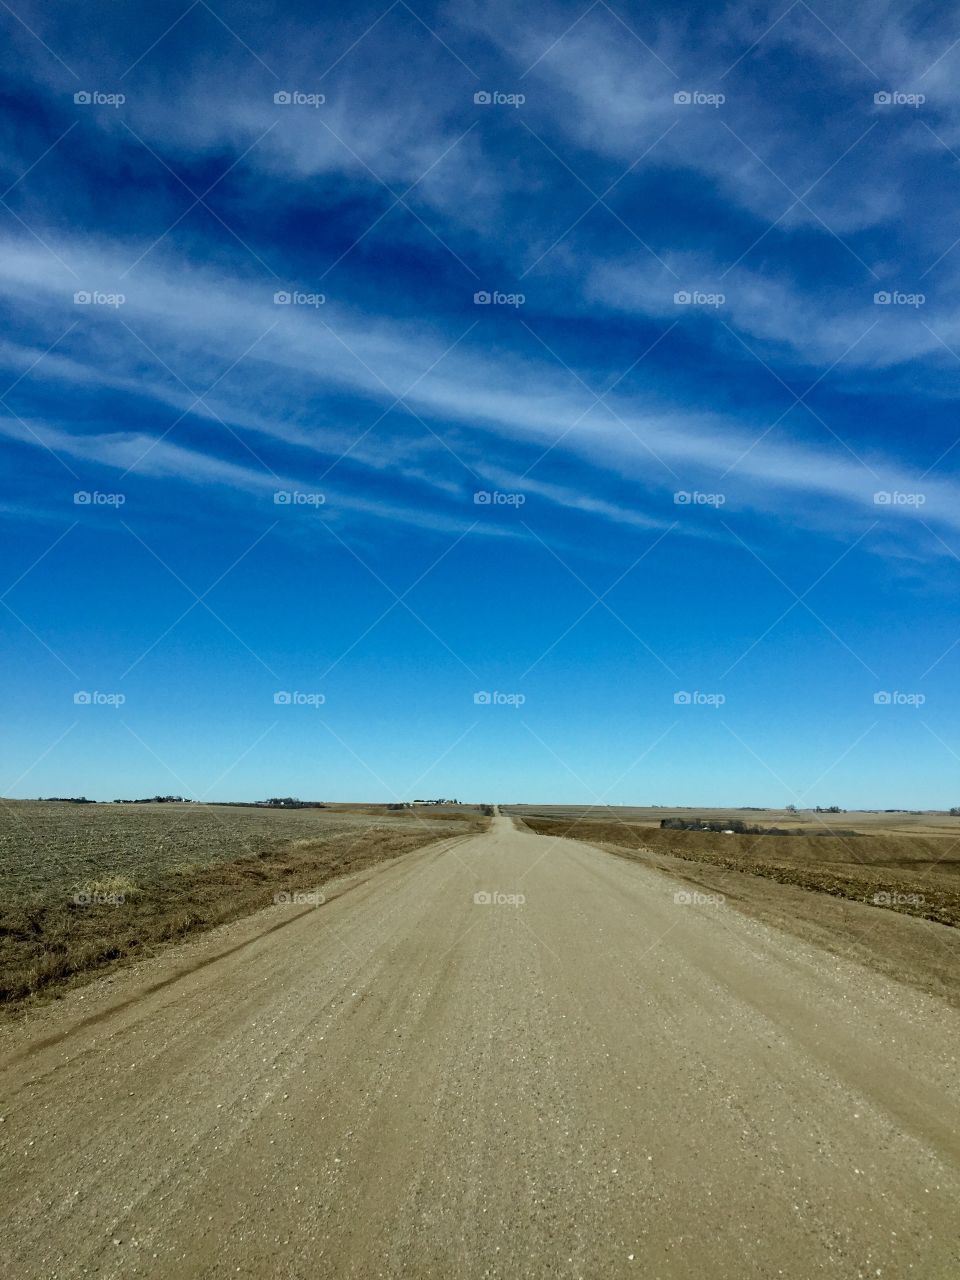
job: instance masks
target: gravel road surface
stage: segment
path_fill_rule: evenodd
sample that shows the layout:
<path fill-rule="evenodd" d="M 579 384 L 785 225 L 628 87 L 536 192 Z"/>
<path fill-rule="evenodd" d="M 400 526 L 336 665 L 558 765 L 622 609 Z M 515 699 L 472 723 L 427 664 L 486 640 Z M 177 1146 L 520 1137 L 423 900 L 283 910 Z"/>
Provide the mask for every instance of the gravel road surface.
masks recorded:
<path fill-rule="evenodd" d="M 498 814 L 484 835 L 449 839 L 333 887 L 324 906 L 280 905 L 85 988 L 7 1028 L 0 1042 L 0 1191 L 8 1219 L 0 1244 L 0 1274 L 11 1277 L 403 1277 L 412 1280 L 566 1277 L 594 1280 L 718 1280 L 960 1276 L 960 1015 L 939 1001 L 749 918 L 678 880 L 571 840 L 535 836 Z"/>

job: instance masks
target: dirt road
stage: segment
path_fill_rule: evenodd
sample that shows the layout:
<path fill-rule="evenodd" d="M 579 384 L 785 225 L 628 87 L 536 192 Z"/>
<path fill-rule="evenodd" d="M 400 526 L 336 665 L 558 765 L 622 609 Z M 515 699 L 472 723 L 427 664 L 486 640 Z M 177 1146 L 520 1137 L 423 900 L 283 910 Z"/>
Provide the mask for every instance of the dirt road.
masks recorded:
<path fill-rule="evenodd" d="M 281 905 L 70 996 L 4 1033 L 0 1140 L 0 1195 L 9 1213 L 0 1249 L 0 1273 L 12 1277 L 409 1277 L 413 1280 L 548 1277 L 743 1280 L 753 1278 L 960 1276 L 960 1128 L 958 1015 L 945 1005 L 712 902 L 674 901 L 691 886 L 578 843 L 519 832 L 499 816 L 487 834 L 446 841 L 341 885 L 320 909 Z"/>

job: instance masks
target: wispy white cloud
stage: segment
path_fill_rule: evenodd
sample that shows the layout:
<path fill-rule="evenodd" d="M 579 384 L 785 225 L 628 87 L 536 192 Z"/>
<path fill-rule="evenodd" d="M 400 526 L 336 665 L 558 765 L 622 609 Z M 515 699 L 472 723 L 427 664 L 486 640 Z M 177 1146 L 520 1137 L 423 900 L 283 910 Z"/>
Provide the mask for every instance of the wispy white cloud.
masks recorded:
<path fill-rule="evenodd" d="M 462 532 L 472 521 L 473 511 L 462 502 L 463 515 L 458 519 L 439 511 L 365 498 L 332 486 L 324 493 L 312 480 L 288 475 L 272 476 L 263 471 L 142 433 L 103 432 L 79 435 L 44 424 L 0 417 L 0 435 L 72 460 L 104 465 L 124 475 L 131 474 L 181 482 L 194 486 L 219 486 L 264 498 L 281 491 L 324 494 L 323 516 L 337 522 L 346 515 L 363 515 L 443 532 Z M 479 526 L 481 535 L 496 537 L 519 536 L 507 525 Z M 278 508 L 281 514 L 287 504 L 281 503 Z"/>
<path fill-rule="evenodd" d="M 725 480 L 732 509 L 775 510 L 786 495 L 873 512 L 873 493 L 881 489 L 925 492 L 925 517 L 955 527 L 960 521 L 960 489 L 951 479 L 922 479 L 912 467 L 873 450 L 858 457 L 838 444 L 827 448 L 765 432 L 770 422 L 678 409 L 653 394 L 616 391 L 599 406 L 570 372 L 550 362 L 542 352 L 504 354 L 468 341 L 443 354 L 452 343 L 421 322 L 387 322 L 338 307 L 321 312 L 301 307 L 275 308 L 260 286 L 200 269 L 176 266 L 170 261 L 139 269 L 121 314 L 89 314 L 100 344 L 111 338 L 115 366 L 124 359 L 145 360 L 143 342 L 192 386 L 202 386 L 257 344 L 218 387 L 218 410 L 243 429 L 243 405 L 250 386 L 281 374 L 286 388 L 275 409 L 278 422 L 292 402 L 331 393 L 361 397 L 367 424 L 410 387 L 405 401 L 419 418 L 402 417 L 390 435 L 412 440 L 448 465 L 443 481 L 472 485 L 471 460 L 489 459 L 495 440 L 508 469 L 515 469 L 516 449 L 523 449 L 538 482 L 545 482 L 536 451 L 580 458 L 591 466 L 591 484 L 601 485 L 603 471 L 641 484 L 650 495 Z M 73 314 L 60 269 L 38 250 L 7 256 L 2 266 L 7 289 L 31 299 L 36 311 L 48 310 L 62 330 L 63 312 Z M 123 270 L 124 255 L 71 245 L 64 250 L 92 286 L 113 281 Z M 320 432 L 301 414 L 289 445 Z M 137 443 L 123 443 L 125 465 L 134 465 Z M 152 465 L 163 465 L 177 455 L 161 453 Z M 215 478 L 212 461 L 197 473 Z M 226 461 L 221 475 L 241 475 Z M 804 520 L 802 505 L 793 507 L 793 519 Z M 284 322 L 271 330 L 280 309 Z M 274 482 L 259 475 L 258 486 Z"/>

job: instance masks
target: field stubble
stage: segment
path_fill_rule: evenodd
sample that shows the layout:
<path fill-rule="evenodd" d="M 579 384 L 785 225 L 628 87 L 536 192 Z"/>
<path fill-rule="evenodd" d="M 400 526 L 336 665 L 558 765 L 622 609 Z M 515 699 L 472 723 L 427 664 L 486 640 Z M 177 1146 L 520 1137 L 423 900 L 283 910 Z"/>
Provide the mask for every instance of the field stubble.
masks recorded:
<path fill-rule="evenodd" d="M 68 986 L 119 963 L 151 954 L 158 946 L 268 906 L 277 895 L 314 890 L 331 879 L 407 853 L 436 840 L 480 830 L 488 820 L 477 808 L 465 807 L 390 811 L 379 805 L 286 810 L 235 806 L 151 804 L 133 806 L 7 801 L 0 804 L 0 859 L 6 891 L 0 904 L 0 1004 L 9 1007 Z"/>

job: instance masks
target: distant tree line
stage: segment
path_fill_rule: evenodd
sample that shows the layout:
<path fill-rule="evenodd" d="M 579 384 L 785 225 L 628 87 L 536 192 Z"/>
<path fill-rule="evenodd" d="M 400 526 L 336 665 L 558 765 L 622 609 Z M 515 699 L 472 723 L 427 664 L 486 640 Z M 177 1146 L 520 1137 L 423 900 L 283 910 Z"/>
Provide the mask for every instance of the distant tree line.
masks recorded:
<path fill-rule="evenodd" d="M 285 797 L 275 797 L 256 803 L 257 807 L 290 808 L 298 809 L 303 808 L 326 808 L 326 803 L 315 801 L 303 801 L 295 797 L 289 796 Z"/>
<path fill-rule="evenodd" d="M 117 804 L 139 804 L 162 803 L 193 803 L 195 802 L 178 795 L 156 795 L 151 797 L 132 799 L 118 799 L 113 802 Z"/>
<path fill-rule="evenodd" d="M 756 835 L 763 836 L 777 835 L 782 836 L 804 836 L 827 835 L 850 837 L 860 834 L 851 830 L 832 829 L 824 827 L 795 828 L 791 829 L 775 827 L 763 828 L 757 825 L 749 825 L 738 819 L 697 819 L 665 818 L 660 821 L 660 829 Z"/>

